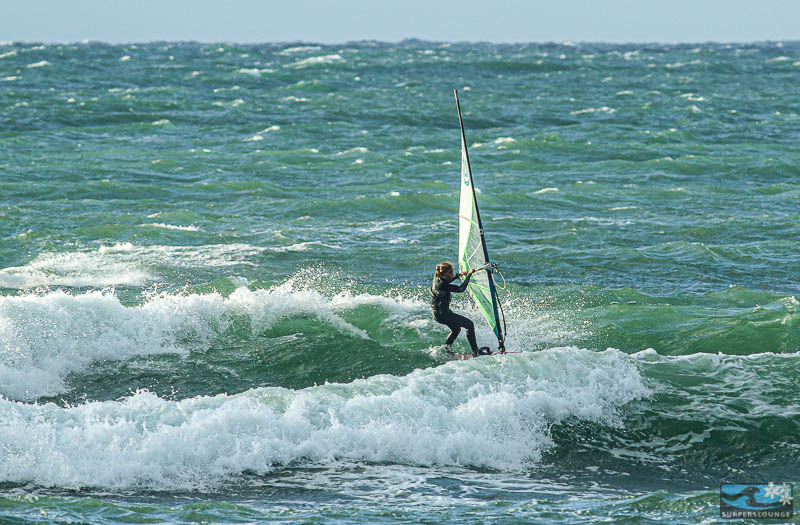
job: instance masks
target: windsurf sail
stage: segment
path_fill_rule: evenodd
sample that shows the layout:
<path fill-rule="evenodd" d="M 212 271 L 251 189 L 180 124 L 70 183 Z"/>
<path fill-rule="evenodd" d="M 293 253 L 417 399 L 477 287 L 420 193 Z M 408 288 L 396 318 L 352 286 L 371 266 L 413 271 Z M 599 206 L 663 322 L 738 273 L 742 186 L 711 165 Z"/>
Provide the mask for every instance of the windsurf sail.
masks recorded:
<path fill-rule="evenodd" d="M 502 324 L 500 315 L 502 308 L 499 302 L 492 272 L 498 267 L 490 261 L 487 249 L 474 186 L 461 111 L 457 90 L 454 90 L 461 132 L 462 160 L 461 165 L 459 223 L 459 254 L 458 261 L 459 271 L 463 272 L 473 269 L 482 269 L 486 270 L 474 273 L 468 286 L 469 293 L 497 336 L 500 351 L 504 352 L 505 324 L 504 316 Z"/>

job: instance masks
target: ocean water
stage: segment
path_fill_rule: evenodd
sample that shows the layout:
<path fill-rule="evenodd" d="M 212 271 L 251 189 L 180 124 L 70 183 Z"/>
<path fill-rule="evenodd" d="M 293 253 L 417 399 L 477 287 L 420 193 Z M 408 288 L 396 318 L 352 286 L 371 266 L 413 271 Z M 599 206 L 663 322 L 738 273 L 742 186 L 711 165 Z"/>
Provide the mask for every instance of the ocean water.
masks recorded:
<path fill-rule="evenodd" d="M 719 484 L 725 482 L 800 482 L 800 101 L 800 43 L 663 45 L 507 44 L 408 42 L 342 44 L 0 44 L 0 523 L 716 523 L 719 519 Z M 458 87 L 489 253 L 500 265 L 511 355 L 446 363 L 441 346 L 448 330 L 430 317 L 427 291 L 435 264 L 456 258 L 460 145 L 453 89 Z M 453 308 L 477 321 L 479 343 L 492 344 L 492 333 L 466 297 L 458 297 Z"/>

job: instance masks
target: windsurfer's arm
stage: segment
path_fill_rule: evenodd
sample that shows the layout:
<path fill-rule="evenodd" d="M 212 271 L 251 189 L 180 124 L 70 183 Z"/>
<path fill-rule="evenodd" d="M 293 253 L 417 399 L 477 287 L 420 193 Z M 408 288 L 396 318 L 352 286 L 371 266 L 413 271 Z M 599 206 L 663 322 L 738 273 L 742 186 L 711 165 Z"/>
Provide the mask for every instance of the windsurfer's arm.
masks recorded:
<path fill-rule="evenodd" d="M 471 275 L 476 271 L 473 269 L 468 272 L 463 272 L 458 274 L 457 278 L 463 275 L 467 275 L 459 286 L 448 283 L 446 286 L 448 291 L 453 292 L 460 293 L 465 291 L 468 285 Z"/>

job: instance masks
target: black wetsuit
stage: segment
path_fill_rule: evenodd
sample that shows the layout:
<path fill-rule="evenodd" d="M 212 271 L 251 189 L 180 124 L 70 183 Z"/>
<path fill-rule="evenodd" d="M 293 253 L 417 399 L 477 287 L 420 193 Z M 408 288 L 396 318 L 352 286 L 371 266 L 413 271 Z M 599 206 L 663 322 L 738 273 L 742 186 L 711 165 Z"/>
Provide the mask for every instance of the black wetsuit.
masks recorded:
<path fill-rule="evenodd" d="M 476 339 L 474 323 L 469 319 L 455 313 L 450 310 L 451 292 L 460 293 L 465 291 L 471 277 L 469 274 L 458 287 L 449 281 L 436 277 L 433 282 L 431 289 L 431 309 L 435 320 L 439 323 L 446 325 L 451 331 L 446 340 L 446 345 L 450 346 L 455 340 L 460 332 L 461 328 L 467 329 L 467 338 L 474 355 L 478 355 L 479 351 Z"/>

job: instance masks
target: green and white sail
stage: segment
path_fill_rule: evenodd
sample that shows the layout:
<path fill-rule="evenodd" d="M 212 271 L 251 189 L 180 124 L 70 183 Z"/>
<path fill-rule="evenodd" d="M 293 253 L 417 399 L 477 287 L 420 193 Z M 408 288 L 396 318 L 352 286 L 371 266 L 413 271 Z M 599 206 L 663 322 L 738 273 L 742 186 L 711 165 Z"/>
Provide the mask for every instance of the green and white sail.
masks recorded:
<path fill-rule="evenodd" d="M 462 158 L 461 165 L 459 221 L 459 251 L 458 264 L 460 273 L 475 268 L 486 268 L 486 270 L 474 273 L 468 286 L 469 293 L 497 336 L 501 351 L 503 348 L 504 336 L 498 311 L 499 305 L 476 197 L 458 95 L 457 90 L 454 91 L 461 131 Z"/>

